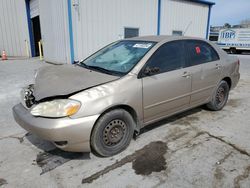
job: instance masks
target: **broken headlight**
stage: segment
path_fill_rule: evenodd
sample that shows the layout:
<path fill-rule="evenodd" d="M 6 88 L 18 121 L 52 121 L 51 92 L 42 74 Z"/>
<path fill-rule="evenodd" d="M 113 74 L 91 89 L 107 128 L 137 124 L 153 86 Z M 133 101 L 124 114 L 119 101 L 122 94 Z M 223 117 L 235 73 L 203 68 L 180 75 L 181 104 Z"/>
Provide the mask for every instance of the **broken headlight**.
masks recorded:
<path fill-rule="evenodd" d="M 31 113 L 33 116 L 52 117 L 58 118 L 59 117 L 63 117 L 70 116 L 74 114 L 80 109 L 81 103 L 78 101 L 70 99 L 56 99 L 56 100 L 45 102 L 40 103 L 35 106 L 31 109 Z"/>

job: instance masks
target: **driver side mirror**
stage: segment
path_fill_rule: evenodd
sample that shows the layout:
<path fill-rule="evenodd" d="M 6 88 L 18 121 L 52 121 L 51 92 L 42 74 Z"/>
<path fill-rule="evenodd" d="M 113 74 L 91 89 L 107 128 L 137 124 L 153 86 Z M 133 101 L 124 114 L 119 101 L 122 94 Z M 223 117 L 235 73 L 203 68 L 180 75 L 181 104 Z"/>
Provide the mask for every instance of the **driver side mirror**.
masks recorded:
<path fill-rule="evenodd" d="M 160 68 L 158 67 L 152 67 L 152 68 L 147 66 L 144 71 L 144 74 L 148 76 L 154 75 L 155 74 L 159 72 L 160 70 Z"/>

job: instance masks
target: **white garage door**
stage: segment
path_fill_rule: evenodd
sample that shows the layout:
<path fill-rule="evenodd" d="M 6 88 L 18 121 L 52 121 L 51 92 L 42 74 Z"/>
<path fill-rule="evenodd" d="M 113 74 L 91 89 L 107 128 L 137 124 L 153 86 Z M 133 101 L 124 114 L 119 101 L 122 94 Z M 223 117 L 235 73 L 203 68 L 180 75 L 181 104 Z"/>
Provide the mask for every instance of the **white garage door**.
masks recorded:
<path fill-rule="evenodd" d="M 68 9 L 67 0 L 39 0 L 39 4 L 41 31 L 42 36 L 43 46 L 44 57 L 45 61 L 56 63 L 70 63 L 70 47 L 69 36 L 68 13 Z"/>

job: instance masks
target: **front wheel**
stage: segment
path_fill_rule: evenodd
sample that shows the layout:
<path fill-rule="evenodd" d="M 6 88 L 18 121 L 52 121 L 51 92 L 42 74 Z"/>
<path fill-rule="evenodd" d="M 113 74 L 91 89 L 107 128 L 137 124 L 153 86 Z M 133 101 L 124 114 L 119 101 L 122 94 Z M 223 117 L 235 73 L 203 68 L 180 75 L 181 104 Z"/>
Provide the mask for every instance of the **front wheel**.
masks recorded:
<path fill-rule="evenodd" d="M 106 157 L 114 155 L 119 153 L 125 149 L 129 144 L 132 138 L 135 127 L 135 123 L 131 115 L 126 111 L 122 109 L 117 109 L 110 111 L 101 116 L 94 127 L 94 128 L 91 135 L 91 146 L 92 148 L 98 155 Z"/>
<path fill-rule="evenodd" d="M 226 81 L 222 80 L 219 84 L 215 92 L 212 97 L 211 101 L 207 104 L 207 106 L 210 110 L 217 111 L 221 110 L 226 104 L 228 99 L 229 93 L 230 88 L 229 87 L 228 83 Z"/>

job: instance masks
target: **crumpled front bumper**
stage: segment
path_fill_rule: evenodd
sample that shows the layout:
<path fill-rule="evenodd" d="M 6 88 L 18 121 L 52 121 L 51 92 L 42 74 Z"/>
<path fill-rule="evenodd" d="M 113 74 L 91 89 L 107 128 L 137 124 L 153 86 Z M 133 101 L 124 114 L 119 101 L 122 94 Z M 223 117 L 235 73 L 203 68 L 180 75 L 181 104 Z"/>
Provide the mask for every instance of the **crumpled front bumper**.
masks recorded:
<path fill-rule="evenodd" d="M 13 107 L 13 115 L 17 123 L 26 130 L 37 135 L 42 138 L 46 140 L 52 141 L 55 145 L 63 150 L 67 151 L 80 152 L 86 152 L 90 151 L 90 141 L 91 131 L 95 123 L 99 116 L 100 115 L 95 115 L 87 117 L 80 118 L 74 119 L 69 117 L 59 118 L 52 118 L 36 117 L 32 116 L 28 110 L 21 104 L 18 104 Z M 66 140 L 67 144 L 63 145 L 58 145 L 54 142 L 61 142 Z"/>

